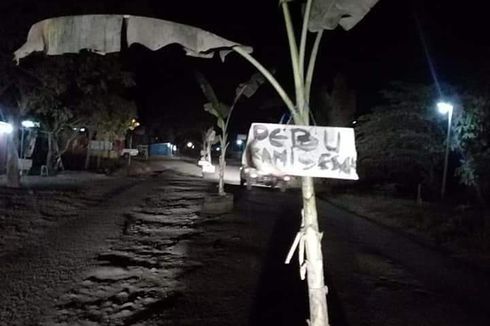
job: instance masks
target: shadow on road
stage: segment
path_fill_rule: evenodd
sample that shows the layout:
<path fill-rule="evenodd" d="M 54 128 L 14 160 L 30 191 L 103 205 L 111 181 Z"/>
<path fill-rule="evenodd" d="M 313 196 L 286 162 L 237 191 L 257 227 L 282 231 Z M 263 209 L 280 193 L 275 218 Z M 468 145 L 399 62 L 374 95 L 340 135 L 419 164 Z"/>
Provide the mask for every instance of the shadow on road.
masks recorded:
<path fill-rule="evenodd" d="M 298 230 L 299 220 L 294 212 L 299 213 L 298 207 L 286 207 L 279 205 L 277 210 L 261 216 L 257 221 L 263 224 L 270 224 L 273 220 L 273 225 L 270 231 L 270 237 L 265 249 L 259 281 L 257 286 L 256 299 L 254 303 L 250 321 L 250 325 L 300 325 L 305 323 L 305 317 L 308 313 L 306 284 L 300 280 L 298 267 L 296 261 L 289 265 L 284 264 L 284 260 Z M 245 198 L 258 196 L 265 197 L 268 190 L 255 189 L 251 192 L 246 194 Z"/>
<path fill-rule="evenodd" d="M 309 314 L 307 290 L 307 282 L 300 279 L 299 270 L 296 253 L 290 265 L 284 264 L 285 258 L 292 244 L 299 227 L 300 221 L 301 194 L 297 191 L 289 191 L 285 193 L 263 188 L 255 188 L 250 191 L 244 190 L 235 194 L 239 199 L 239 205 L 249 218 L 253 218 L 255 223 L 259 224 L 260 228 L 268 230 L 269 239 L 264 247 L 265 251 L 262 260 L 260 273 L 256 291 L 256 296 L 251 312 L 250 325 L 305 325 Z M 331 325 L 345 325 L 335 292 L 331 288 L 328 300 Z"/>

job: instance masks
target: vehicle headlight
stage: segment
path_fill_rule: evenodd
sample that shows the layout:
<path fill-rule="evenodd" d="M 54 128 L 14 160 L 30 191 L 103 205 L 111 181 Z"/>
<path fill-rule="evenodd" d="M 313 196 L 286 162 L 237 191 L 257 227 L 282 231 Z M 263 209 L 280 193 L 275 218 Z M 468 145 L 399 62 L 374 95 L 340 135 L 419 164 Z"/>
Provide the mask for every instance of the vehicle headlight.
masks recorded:
<path fill-rule="evenodd" d="M 284 181 L 290 181 L 291 179 L 291 177 L 289 176 L 284 176 Z"/>

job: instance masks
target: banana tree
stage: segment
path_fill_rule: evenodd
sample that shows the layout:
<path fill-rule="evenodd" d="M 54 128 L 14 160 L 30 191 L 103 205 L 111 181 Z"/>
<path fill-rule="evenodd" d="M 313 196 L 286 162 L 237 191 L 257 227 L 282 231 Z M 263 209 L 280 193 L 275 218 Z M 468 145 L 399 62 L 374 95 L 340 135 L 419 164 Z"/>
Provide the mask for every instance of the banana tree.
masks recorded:
<path fill-rule="evenodd" d="M 229 119 L 232 109 L 233 108 L 225 104 L 218 102 L 214 91 L 206 81 L 203 76 L 198 74 L 199 78 L 198 78 L 204 93 L 210 102 L 204 105 L 204 110 L 217 118 L 217 125 L 220 129 L 221 133 L 218 137 L 219 147 L 220 145 L 219 167 L 218 171 L 219 175 L 218 192 L 220 196 L 225 196 L 224 183 L 224 174 L 226 166 L 225 155 L 229 144 L 227 130 Z"/>
<path fill-rule="evenodd" d="M 339 25 L 346 30 L 350 30 L 365 16 L 378 0 L 307 0 L 305 5 L 299 47 L 297 43 L 288 4 L 294 0 L 280 0 L 280 6 L 283 13 L 288 40 L 291 59 L 295 91 L 294 102 L 269 70 L 248 53 L 237 47 L 232 48 L 260 71 L 276 90 L 290 111 L 295 123 L 299 125 L 310 125 L 310 92 L 317 54 L 324 30 L 333 30 Z M 312 177 L 302 177 L 302 189 L 303 207 L 301 228 L 291 249 L 290 254 L 297 247 L 299 248 L 301 277 L 303 279 L 307 277 L 310 308 L 310 319 L 308 324 L 312 326 L 324 326 L 329 324 L 326 299 L 327 289 L 324 282 L 324 275 L 321 242 L 322 235 L 319 231 L 314 185 Z M 315 37 L 311 50 L 307 67 L 305 65 L 308 31 L 315 33 Z M 291 259 L 288 254 L 287 262 Z"/>
<path fill-rule="evenodd" d="M 219 181 L 218 192 L 220 196 L 224 196 L 226 194 L 224 190 L 224 175 L 226 167 L 226 162 L 225 157 L 229 145 L 228 138 L 228 128 L 231 115 L 238 101 L 242 96 L 251 97 L 265 81 L 264 77 L 259 73 L 255 73 L 247 82 L 239 84 L 240 85 L 236 88 L 234 100 L 231 105 L 227 105 L 219 101 L 212 87 L 202 74 L 196 72 L 196 77 L 203 93 L 209 102 L 204 105 L 204 110 L 217 118 L 217 125 L 221 131 L 221 135 L 219 135 L 218 140 L 220 144 L 219 169 Z"/>
<path fill-rule="evenodd" d="M 202 133 L 202 143 L 201 160 L 211 163 L 211 147 L 215 142 L 215 132 L 213 127 L 211 127 Z"/>

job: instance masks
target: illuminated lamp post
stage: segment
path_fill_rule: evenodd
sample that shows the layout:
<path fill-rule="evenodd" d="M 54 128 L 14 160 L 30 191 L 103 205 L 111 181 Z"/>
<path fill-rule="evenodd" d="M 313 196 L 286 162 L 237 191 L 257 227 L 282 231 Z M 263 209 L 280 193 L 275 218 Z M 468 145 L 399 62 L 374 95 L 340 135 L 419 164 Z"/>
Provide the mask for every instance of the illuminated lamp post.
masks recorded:
<path fill-rule="evenodd" d="M 130 130 L 130 134 L 128 148 L 129 146 L 128 159 L 128 168 L 130 167 L 131 163 L 131 153 L 133 137 L 133 132 L 140 124 L 137 120 L 133 118 L 130 123 L 128 129 Z"/>
<path fill-rule="evenodd" d="M 443 176 L 441 188 L 441 199 L 444 199 L 445 194 L 447 174 L 448 160 L 449 153 L 450 135 L 451 125 L 453 110 L 453 105 L 447 102 L 438 102 L 437 107 L 440 113 L 443 114 L 447 114 L 448 116 L 447 136 L 446 141 L 446 148 L 444 162 Z"/>

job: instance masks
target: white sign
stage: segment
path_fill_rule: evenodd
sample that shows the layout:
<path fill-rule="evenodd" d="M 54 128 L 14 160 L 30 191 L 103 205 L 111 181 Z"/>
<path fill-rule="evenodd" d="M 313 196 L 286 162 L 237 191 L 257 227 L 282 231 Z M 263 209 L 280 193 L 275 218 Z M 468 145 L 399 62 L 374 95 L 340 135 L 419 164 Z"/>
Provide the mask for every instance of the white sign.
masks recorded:
<path fill-rule="evenodd" d="M 32 160 L 30 159 L 20 159 L 18 160 L 19 164 L 19 169 L 22 170 L 26 171 L 31 169 L 32 167 Z"/>
<path fill-rule="evenodd" d="M 253 123 L 249 131 L 246 150 L 242 158 L 242 165 L 254 167 L 258 170 L 274 174 L 357 180 L 356 165 L 357 155 L 355 145 L 354 129 L 352 128 L 305 126 L 257 123 Z"/>
<path fill-rule="evenodd" d="M 90 140 L 90 149 L 96 151 L 108 151 L 113 149 L 113 143 L 109 141 L 96 141 L 92 140 L 91 142 Z"/>

